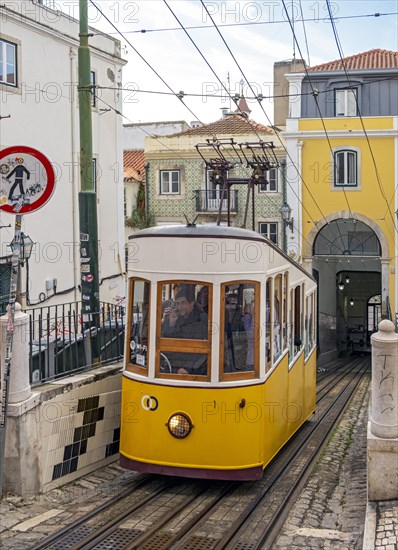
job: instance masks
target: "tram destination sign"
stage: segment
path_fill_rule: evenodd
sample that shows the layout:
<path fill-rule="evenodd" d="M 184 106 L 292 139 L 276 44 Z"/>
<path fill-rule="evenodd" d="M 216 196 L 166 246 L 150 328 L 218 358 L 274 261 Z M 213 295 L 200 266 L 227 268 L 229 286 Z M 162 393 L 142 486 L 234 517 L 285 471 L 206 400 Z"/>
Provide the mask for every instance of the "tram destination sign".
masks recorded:
<path fill-rule="evenodd" d="M 3 149 L 0 153 L 0 210 L 13 214 L 27 214 L 35 211 L 42 207 L 50 198 L 54 190 L 55 182 L 55 175 L 53 167 L 50 161 L 39 151 L 30 147 L 24 146 L 14 146 Z"/>

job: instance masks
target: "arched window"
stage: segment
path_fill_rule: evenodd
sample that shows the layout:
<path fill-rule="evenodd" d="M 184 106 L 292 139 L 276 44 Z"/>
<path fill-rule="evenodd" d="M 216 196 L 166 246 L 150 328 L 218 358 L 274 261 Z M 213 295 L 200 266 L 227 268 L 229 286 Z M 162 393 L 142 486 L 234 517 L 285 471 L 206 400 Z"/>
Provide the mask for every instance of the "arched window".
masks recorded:
<path fill-rule="evenodd" d="M 357 152 L 352 150 L 340 150 L 334 153 L 334 187 L 340 187 L 344 186 L 355 187 L 358 185 L 358 175 L 357 156 Z"/>

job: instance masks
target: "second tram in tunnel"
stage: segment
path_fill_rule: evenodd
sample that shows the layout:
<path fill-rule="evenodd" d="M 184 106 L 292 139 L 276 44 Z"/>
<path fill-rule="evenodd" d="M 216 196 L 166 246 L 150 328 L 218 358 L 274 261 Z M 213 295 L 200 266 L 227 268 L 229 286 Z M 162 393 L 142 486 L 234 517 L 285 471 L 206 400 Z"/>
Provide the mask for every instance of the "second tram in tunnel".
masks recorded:
<path fill-rule="evenodd" d="M 128 320 L 122 390 L 120 459 L 122 467 L 143 472 L 201 478 L 246 480 L 259 479 L 267 464 L 313 412 L 316 406 L 316 282 L 310 275 L 268 240 L 255 232 L 231 227 L 198 225 L 156 227 L 137 232 L 129 240 Z"/>

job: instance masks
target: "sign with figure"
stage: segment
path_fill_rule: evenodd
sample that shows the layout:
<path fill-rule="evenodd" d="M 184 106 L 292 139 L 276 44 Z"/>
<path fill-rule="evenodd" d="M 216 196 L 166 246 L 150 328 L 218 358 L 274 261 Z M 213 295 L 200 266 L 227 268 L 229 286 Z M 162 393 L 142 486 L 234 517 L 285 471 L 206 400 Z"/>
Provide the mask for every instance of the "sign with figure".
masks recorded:
<path fill-rule="evenodd" d="M 14 146 L 1 150 L 0 155 L 0 209 L 9 213 L 16 214 L 27 214 L 35 211 L 44 205 L 49 199 L 53 193 L 55 182 L 55 175 L 51 162 L 40 152 L 30 147 L 24 146 Z"/>

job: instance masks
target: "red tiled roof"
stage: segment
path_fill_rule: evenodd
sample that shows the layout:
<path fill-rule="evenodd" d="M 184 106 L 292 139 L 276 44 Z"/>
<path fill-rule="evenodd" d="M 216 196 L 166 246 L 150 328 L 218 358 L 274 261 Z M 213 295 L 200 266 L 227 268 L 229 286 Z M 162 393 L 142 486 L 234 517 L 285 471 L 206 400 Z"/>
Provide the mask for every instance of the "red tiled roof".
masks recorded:
<path fill-rule="evenodd" d="M 142 181 L 144 180 L 144 150 L 125 150 L 123 153 L 124 175 L 124 179 Z"/>
<path fill-rule="evenodd" d="M 310 72 L 331 71 L 338 71 L 346 69 L 348 70 L 387 69 L 398 68 L 398 52 L 378 49 L 375 49 L 365 52 L 344 58 L 344 65 L 341 59 L 335 60 L 306 69 Z"/>
<path fill-rule="evenodd" d="M 266 126 L 256 123 L 256 122 L 245 117 L 240 114 L 233 114 L 211 123 L 196 127 L 174 135 L 183 135 L 187 136 L 192 135 L 211 136 L 226 135 L 230 136 L 235 135 L 239 135 L 252 133 L 265 134 L 269 135 L 274 133 L 272 129 Z"/>

